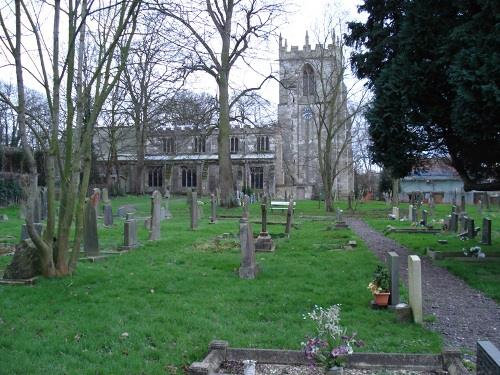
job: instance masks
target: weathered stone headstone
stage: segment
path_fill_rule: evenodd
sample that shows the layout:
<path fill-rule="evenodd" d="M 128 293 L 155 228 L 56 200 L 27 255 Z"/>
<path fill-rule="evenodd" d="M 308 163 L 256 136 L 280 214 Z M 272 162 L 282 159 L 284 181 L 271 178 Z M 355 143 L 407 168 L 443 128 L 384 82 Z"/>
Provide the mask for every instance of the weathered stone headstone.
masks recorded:
<path fill-rule="evenodd" d="M 408 276 L 409 298 L 409 304 L 412 310 L 414 322 L 417 323 L 423 323 L 422 297 L 422 290 L 421 267 L 421 261 L 418 255 L 408 255 Z"/>
<path fill-rule="evenodd" d="M 102 200 L 105 204 L 109 202 L 110 200 L 109 201 L 109 196 L 108 189 L 107 188 L 103 188 L 102 191 Z"/>
<path fill-rule="evenodd" d="M 467 230 L 467 222 L 468 218 L 465 212 L 460 212 L 458 215 L 458 232 L 461 233 Z"/>
<path fill-rule="evenodd" d="M 100 194 L 100 189 L 96 188 L 92 190 L 94 191 L 93 192 L 92 195 L 91 195 L 89 200 L 91 204 L 96 212 L 96 217 L 99 216 L 99 212 Z"/>
<path fill-rule="evenodd" d="M 136 220 L 132 219 L 126 219 L 128 220 L 124 222 L 124 244 L 122 248 L 126 250 L 130 249 L 135 248 L 138 246 L 137 235 L 137 227 Z"/>
<path fill-rule="evenodd" d="M 84 229 L 83 237 L 84 249 L 86 256 L 99 256 L 99 249 L 97 227 L 97 220 L 96 211 L 94 206 L 91 200 L 87 200 L 85 206 L 84 212 L 84 216 L 83 231 Z"/>
<path fill-rule="evenodd" d="M 117 211 L 117 215 L 121 217 L 126 217 L 127 214 L 132 213 L 132 214 L 136 212 L 136 210 L 135 206 L 131 205 L 125 205 L 120 207 L 119 207 Z"/>
<path fill-rule="evenodd" d="M 239 277 L 243 279 L 254 279 L 258 272 L 258 266 L 256 263 L 255 250 L 253 237 L 251 225 L 245 217 L 240 218 L 240 232 L 241 264 L 239 270 Z"/>
<path fill-rule="evenodd" d="M 17 245 L 12 261 L 6 268 L 4 272 L 3 279 L 8 280 L 28 279 L 41 274 L 41 265 L 39 253 L 37 249 L 34 245 L 31 240 L 27 239 L 22 241 L 20 245 Z"/>
<path fill-rule="evenodd" d="M 134 213 L 127 213 L 125 216 L 125 220 L 127 221 L 134 220 Z"/>
<path fill-rule="evenodd" d="M 399 255 L 395 252 L 387 252 L 387 261 L 390 277 L 391 284 L 390 285 L 390 295 L 389 304 L 393 306 L 397 305 L 400 301 L 399 286 Z"/>
<path fill-rule="evenodd" d="M 247 218 L 249 217 L 249 207 L 250 201 L 249 196 L 245 194 L 243 197 L 243 212 L 242 217 Z"/>
<path fill-rule="evenodd" d="M 457 232 L 458 226 L 458 215 L 456 212 L 452 212 L 450 222 L 449 230 L 453 232 Z"/>
<path fill-rule="evenodd" d="M 336 219 L 335 228 L 346 228 L 348 227 L 344 220 L 343 219 L 343 210 L 342 210 L 338 208 L 336 210 Z"/>
<path fill-rule="evenodd" d="M 412 207 L 412 222 L 417 223 L 418 221 L 418 214 L 417 207 L 413 206 Z"/>
<path fill-rule="evenodd" d="M 483 218 L 482 233 L 481 243 L 485 245 L 490 245 L 492 244 L 491 239 L 491 223 L 492 225 L 491 219 L 487 218 Z"/>
<path fill-rule="evenodd" d="M 149 239 L 154 241 L 159 240 L 161 236 L 160 229 L 161 222 L 161 218 L 160 214 L 161 208 L 162 195 L 159 191 L 155 190 L 151 197 L 151 229 L 149 235 Z"/>
<path fill-rule="evenodd" d="M 8 216 L 5 214 L 0 214 L 0 222 L 4 221 L 8 221 Z"/>
<path fill-rule="evenodd" d="M 461 203 L 460 208 L 462 212 L 465 212 L 466 210 L 466 199 L 465 194 L 461 194 Z"/>
<path fill-rule="evenodd" d="M 215 196 L 212 192 L 211 197 L 211 213 L 210 222 L 211 224 L 215 224 L 217 222 L 216 211 L 216 205 L 217 207 L 216 198 Z"/>
<path fill-rule="evenodd" d="M 21 228 L 20 242 L 21 242 L 30 238 L 26 224 L 23 224 Z M 43 224 L 41 223 L 33 223 L 35 230 L 39 235 L 42 235 L 43 229 Z"/>
<path fill-rule="evenodd" d="M 429 198 L 429 207 L 430 215 L 433 216 L 434 216 L 435 204 L 434 198 L 432 194 L 431 194 Z"/>
<path fill-rule="evenodd" d="M 198 218 L 199 212 L 197 200 L 197 195 L 196 191 L 193 190 L 191 194 L 190 210 L 191 214 L 191 220 L 190 222 L 192 231 L 198 227 Z"/>
<path fill-rule="evenodd" d="M 410 203 L 408 210 L 408 219 L 411 223 L 412 222 L 415 220 L 413 215 L 414 213 L 414 209 L 413 211 L 414 206 L 411 204 Z"/>
<path fill-rule="evenodd" d="M 395 220 L 399 220 L 399 207 L 393 207 L 392 210 L 392 214 Z"/>
<path fill-rule="evenodd" d="M 422 224 L 423 226 L 427 226 L 428 216 L 428 212 L 427 210 L 423 210 L 422 213 Z"/>
<path fill-rule="evenodd" d="M 169 209 L 169 204 L 170 194 L 168 193 L 169 194 L 165 196 L 164 203 L 165 215 L 165 219 L 171 219 L 172 217 L 172 215 Z"/>
<path fill-rule="evenodd" d="M 112 226 L 113 224 L 113 215 L 112 208 L 111 204 L 107 203 L 104 206 L 104 225 L 107 226 Z"/>
<path fill-rule="evenodd" d="M 471 239 L 475 238 L 476 234 L 475 227 L 475 223 L 474 219 L 470 218 L 469 218 L 467 222 L 467 236 L 470 240 Z"/>
<path fill-rule="evenodd" d="M 271 237 L 267 231 L 267 207 L 265 203 L 261 205 L 261 218 L 262 216 L 261 225 L 262 223 L 261 231 L 255 242 L 255 251 L 264 251 L 269 252 L 274 251 L 274 245 Z"/>
<path fill-rule="evenodd" d="M 285 234 L 288 236 L 286 237 L 290 237 L 291 230 L 293 218 L 293 200 L 290 200 L 289 203 L 287 211 L 287 217 L 285 229 Z"/>
<path fill-rule="evenodd" d="M 48 201 L 47 188 L 45 187 L 40 187 L 40 196 L 41 220 L 45 220 L 47 218 L 48 214 Z"/>

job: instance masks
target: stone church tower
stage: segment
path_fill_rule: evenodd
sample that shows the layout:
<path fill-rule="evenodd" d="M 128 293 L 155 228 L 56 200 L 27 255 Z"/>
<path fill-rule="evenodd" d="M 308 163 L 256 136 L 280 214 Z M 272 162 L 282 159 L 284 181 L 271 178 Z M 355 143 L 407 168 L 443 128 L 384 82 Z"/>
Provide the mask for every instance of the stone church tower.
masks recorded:
<path fill-rule="evenodd" d="M 335 75 L 336 60 L 338 55 L 337 47 L 331 44 L 326 47 L 318 44 L 313 50 L 309 43 L 309 38 L 306 32 L 305 44 L 301 50 L 296 45 L 288 49 L 286 40 L 280 39 L 279 57 L 280 79 L 278 115 L 278 126 L 282 139 L 282 176 L 277 176 L 277 182 L 283 182 L 283 185 L 277 185 L 277 191 L 281 196 L 286 192 L 291 193 L 298 199 L 317 198 L 323 189 L 321 176 L 319 172 L 318 149 L 318 137 L 317 133 L 321 127 L 320 118 L 324 118 L 325 113 L 327 92 L 332 92 L 333 81 L 331 77 Z M 346 197 L 354 188 L 354 177 L 350 127 L 345 120 L 347 116 L 347 100 L 336 100 L 338 108 L 335 116 L 345 116 L 343 121 L 337 121 L 339 127 L 332 142 L 335 156 L 331 159 L 337 160 L 337 175 L 333 189 L 336 197 Z M 342 82 L 340 91 L 343 99 L 347 98 L 345 86 Z"/>

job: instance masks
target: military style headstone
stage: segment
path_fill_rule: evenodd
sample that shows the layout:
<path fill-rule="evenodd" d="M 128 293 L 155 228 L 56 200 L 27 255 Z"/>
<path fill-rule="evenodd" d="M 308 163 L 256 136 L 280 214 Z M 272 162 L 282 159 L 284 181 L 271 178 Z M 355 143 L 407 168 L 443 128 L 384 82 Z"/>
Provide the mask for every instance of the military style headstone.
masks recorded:
<path fill-rule="evenodd" d="M 408 255 L 408 276 L 409 298 L 409 304 L 412 310 L 415 323 L 423 323 L 422 297 L 422 290 L 421 267 L 421 262 L 420 258 L 416 255 Z"/>
<path fill-rule="evenodd" d="M 467 222 L 467 229 L 466 227 L 467 232 L 467 236 L 470 240 L 471 239 L 475 238 L 476 234 L 475 227 L 475 223 L 474 219 L 470 218 L 469 218 Z"/>
<path fill-rule="evenodd" d="M 30 239 L 30 237 L 27 229 L 27 225 L 25 224 L 23 224 L 21 228 L 20 241 L 21 243 L 23 240 Z M 33 224 L 36 232 L 40 235 L 42 235 L 43 229 L 43 224 L 41 223 L 35 223 Z"/>
<path fill-rule="evenodd" d="M 293 200 L 290 200 L 289 203 L 287 211 L 287 217 L 285 229 L 285 234 L 288 236 L 286 237 L 290 237 L 291 230 L 293 217 Z"/>
<path fill-rule="evenodd" d="M 104 206 L 104 225 L 107 226 L 112 226 L 113 224 L 113 215 L 112 208 L 111 204 L 107 203 Z"/>
<path fill-rule="evenodd" d="M 102 201 L 106 204 L 107 202 L 108 204 L 110 200 L 109 199 L 109 195 L 108 190 L 107 188 L 103 188 L 102 191 Z"/>
<path fill-rule="evenodd" d="M 191 212 L 191 222 L 190 220 L 192 230 L 196 229 L 198 226 L 198 217 L 199 213 L 197 199 L 197 195 L 196 191 L 193 190 L 191 194 L 190 210 Z"/>
<path fill-rule="evenodd" d="M 389 303 L 392 307 L 400 303 L 399 285 L 399 255 L 395 252 L 387 252 L 387 262 L 389 270 L 391 280 L 390 289 L 390 296 Z"/>
<path fill-rule="evenodd" d="M 450 225 L 449 230 L 453 232 L 457 232 L 458 226 L 458 214 L 455 212 L 453 212 L 451 216 Z"/>
<path fill-rule="evenodd" d="M 241 264 L 239 270 L 239 277 L 242 279 L 254 279 L 258 272 L 258 266 L 256 263 L 255 250 L 253 237 L 251 225 L 245 217 L 240 218 L 240 232 Z"/>
<path fill-rule="evenodd" d="M 83 224 L 84 232 L 83 237 L 84 249 L 86 256 L 99 256 L 99 249 L 97 227 L 97 220 L 96 211 L 94 206 L 91 200 L 87 200 L 85 205 L 84 216 L 84 226 Z"/>
<path fill-rule="evenodd" d="M 155 190 L 151 197 L 151 229 L 149 235 L 149 240 L 155 241 L 160 239 L 161 235 L 160 231 L 161 219 L 160 213 L 162 197 L 159 191 Z"/>
<path fill-rule="evenodd" d="M 214 224 L 217 222 L 216 211 L 216 198 L 214 194 L 212 192 L 211 197 L 211 213 L 210 224 Z"/>
<path fill-rule="evenodd" d="M 121 249 L 127 250 L 130 249 L 138 247 L 137 234 L 137 226 L 136 222 L 137 221 L 132 218 L 127 218 L 127 219 L 124 223 L 124 244 Z"/>
<path fill-rule="evenodd" d="M 264 202 L 261 206 L 261 210 L 262 224 L 261 231 L 255 242 L 255 250 L 258 251 L 272 252 L 275 248 L 271 237 L 267 231 L 267 206 Z"/>
<path fill-rule="evenodd" d="M 483 218 L 482 233 L 481 243 L 485 245 L 490 245 L 492 244 L 491 239 L 491 223 L 492 225 L 491 219 L 487 218 Z"/>

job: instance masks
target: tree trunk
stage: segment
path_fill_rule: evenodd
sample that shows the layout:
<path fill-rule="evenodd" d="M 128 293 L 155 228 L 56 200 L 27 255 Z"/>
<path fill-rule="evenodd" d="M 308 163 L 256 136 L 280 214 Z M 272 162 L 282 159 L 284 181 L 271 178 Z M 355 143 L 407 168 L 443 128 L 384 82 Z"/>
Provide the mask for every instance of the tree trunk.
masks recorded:
<path fill-rule="evenodd" d="M 220 109 L 218 141 L 219 174 L 219 184 L 221 192 L 221 206 L 226 207 L 232 207 L 234 204 L 234 198 L 233 193 L 234 185 L 233 180 L 232 163 L 230 157 L 230 149 L 229 145 L 230 135 L 229 104 L 229 99 L 227 73 L 224 78 L 220 80 L 219 87 L 219 105 Z"/>

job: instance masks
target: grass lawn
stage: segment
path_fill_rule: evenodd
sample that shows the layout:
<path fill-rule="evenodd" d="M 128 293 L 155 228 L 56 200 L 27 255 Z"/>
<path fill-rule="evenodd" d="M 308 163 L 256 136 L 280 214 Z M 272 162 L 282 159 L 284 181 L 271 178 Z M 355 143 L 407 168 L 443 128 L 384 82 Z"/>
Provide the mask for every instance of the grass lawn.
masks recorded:
<path fill-rule="evenodd" d="M 468 216 L 475 219 L 475 226 L 482 227 L 482 218 L 487 215 L 492 221 L 492 245 L 488 246 L 480 244 L 481 238 L 481 231 L 475 239 L 462 241 L 455 233 L 424 234 L 412 233 L 390 233 L 388 236 L 414 251 L 417 255 L 424 255 L 428 247 L 433 250 L 462 252 L 462 249 L 478 245 L 486 254 L 494 252 L 500 252 L 500 211 L 495 206 L 481 214 L 476 207 L 469 205 L 467 209 Z M 444 267 L 454 274 L 463 279 L 471 286 L 481 291 L 498 302 L 500 301 L 500 260 L 488 262 L 472 262 L 449 259 L 435 262 L 440 266 Z M 368 202 L 360 204 L 358 212 L 373 228 L 382 231 L 389 225 L 404 228 L 410 227 L 409 222 L 404 222 L 389 220 L 387 215 L 392 210 L 382 202 Z M 441 228 L 437 222 L 451 213 L 451 204 L 440 204 L 436 206 L 434 216 L 429 218 L 436 221 L 435 228 Z M 408 204 L 400 204 L 400 217 L 408 216 Z M 447 240 L 448 244 L 438 244 L 439 239 Z"/>
<path fill-rule="evenodd" d="M 277 240 L 276 253 L 256 253 L 262 271 L 256 280 L 240 280 L 236 274 L 240 261 L 240 253 L 235 240 L 231 246 L 214 246 L 213 237 L 223 233 L 238 234 L 238 221 L 221 219 L 216 225 L 208 225 L 209 205 L 205 206 L 205 214 L 196 232 L 189 230 L 188 210 L 185 198 L 172 200 L 171 207 L 174 219 L 162 222 L 162 240 L 153 243 L 146 241 L 147 233 L 141 223 L 139 237 L 143 246 L 135 251 L 95 264 L 80 262 L 74 276 L 51 280 L 43 279 L 33 287 L 0 286 L 0 342 L 1 374 L 181 374 L 184 366 L 203 357 L 209 342 L 215 338 L 228 340 L 232 346 L 299 349 L 305 335 L 312 332 L 311 322 L 302 318 L 315 305 L 328 306 L 335 303 L 342 303 L 342 322 L 351 332 L 355 331 L 366 344 L 362 351 L 405 352 L 439 352 L 442 342 L 440 336 L 415 324 L 397 323 L 391 312 L 369 309 L 371 296 L 366 287 L 378 260 L 349 230 L 326 231 L 327 222 L 296 220 L 300 228 L 292 231 L 292 239 L 279 238 L 284 226 L 271 224 L 268 229 Z M 116 219 L 114 229 L 99 228 L 101 245 L 106 250 L 122 244 L 123 219 Z M 19 236 L 19 223 L 15 209 L 0 209 L 0 213 L 8 213 L 10 221 L 0 224 L 1 242 L 7 235 Z M 150 199 L 129 197 L 113 200 L 114 209 L 125 203 L 136 204 L 139 210 L 137 216 L 146 215 Z M 297 202 L 296 213 L 321 214 L 316 202 Z M 356 239 L 359 247 L 352 251 L 335 251 L 336 244 L 346 243 L 350 239 Z M 259 204 L 251 206 L 252 218 L 258 218 Z M 285 221 L 285 215 L 270 216 L 271 221 Z M 7 257 L 0 257 L 0 270 L 10 261 Z M 241 209 L 235 209 L 224 212 L 239 216 Z M 253 229 L 256 235 L 260 227 L 254 224 Z"/>

